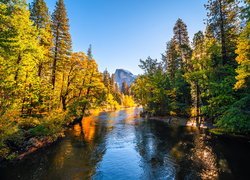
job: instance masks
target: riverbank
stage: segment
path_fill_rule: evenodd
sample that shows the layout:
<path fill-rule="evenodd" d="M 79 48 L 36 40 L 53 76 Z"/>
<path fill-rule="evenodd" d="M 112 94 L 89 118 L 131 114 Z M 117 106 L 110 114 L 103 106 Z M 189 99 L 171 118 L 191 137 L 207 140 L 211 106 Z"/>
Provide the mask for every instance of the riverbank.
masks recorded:
<path fill-rule="evenodd" d="M 151 116 L 153 117 L 148 117 L 149 120 L 155 120 L 160 121 L 166 123 L 170 126 L 171 126 L 178 127 L 176 126 L 190 127 L 197 128 L 196 124 L 195 119 L 186 118 L 182 117 L 172 116 Z M 217 127 L 210 122 L 205 122 L 207 123 L 202 123 L 200 126 L 201 129 L 206 129 L 212 134 L 216 136 L 218 136 L 230 138 L 235 138 L 245 140 L 250 142 L 250 136 L 245 134 L 242 134 L 231 132 L 226 131 Z"/>
<path fill-rule="evenodd" d="M 5 126 L 0 126 L 0 162 L 5 161 L 13 161 L 22 159 L 26 156 L 36 151 L 41 148 L 48 146 L 52 144 L 64 136 L 64 131 L 66 130 L 67 126 L 72 119 L 67 116 L 66 112 L 56 111 L 49 114 L 41 116 L 29 117 L 21 117 L 17 115 L 14 115 L 8 119 L 9 124 Z"/>
<path fill-rule="evenodd" d="M 249 173 L 248 170 L 250 143 L 236 139 L 229 139 L 212 136 L 204 131 L 200 133 L 197 129 L 181 127 L 174 128 L 169 126 L 165 123 L 155 120 L 147 120 L 138 116 L 138 110 L 130 109 L 120 111 L 114 112 L 105 112 L 100 115 L 87 117 L 82 123 L 82 125 L 77 125 L 65 132 L 66 136 L 49 147 L 42 148 L 36 152 L 26 156 L 21 161 L 17 161 L 1 164 L 0 171 L 0 179 L 76 179 L 142 179 L 160 179 L 163 177 L 172 177 L 172 179 L 247 179 Z"/>
<path fill-rule="evenodd" d="M 193 127 L 197 127 L 196 124 L 195 120 L 193 119 L 188 118 L 184 117 L 172 116 L 161 116 L 163 117 L 157 116 L 152 116 L 154 117 L 150 117 L 147 119 L 154 120 L 162 121 L 166 123 L 167 123 L 172 126 L 184 126 Z M 202 123 L 200 126 L 200 128 L 205 129 L 212 129 L 215 127 L 211 124 L 213 123 Z"/>
<path fill-rule="evenodd" d="M 66 112 L 60 111 L 55 111 L 50 114 L 43 117 L 26 117 L 12 116 L 9 120 L 10 124 L 7 128 L 3 129 L 0 128 L 0 162 L 7 161 L 14 161 L 23 159 L 26 156 L 42 148 L 46 148 L 59 140 L 65 136 L 65 131 L 73 125 L 81 122 L 83 117 L 70 117 Z M 116 111 L 113 109 L 106 109 L 99 110 L 88 110 L 85 116 L 90 116 L 97 115 L 102 112 L 107 112 Z M 131 109 L 129 108 L 123 107 L 122 109 Z"/>

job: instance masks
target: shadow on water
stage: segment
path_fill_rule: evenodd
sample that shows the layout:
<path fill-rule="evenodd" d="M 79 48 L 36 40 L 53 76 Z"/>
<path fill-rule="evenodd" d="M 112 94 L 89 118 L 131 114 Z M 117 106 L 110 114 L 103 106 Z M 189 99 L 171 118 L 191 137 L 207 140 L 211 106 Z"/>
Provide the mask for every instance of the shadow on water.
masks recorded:
<path fill-rule="evenodd" d="M 206 132 L 199 131 L 194 128 L 188 127 L 170 127 L 163 122 L 154 120 L 146 120 L 139 117 L 139 113 L 140 109 L 128 109 L 115 112 L 101 113 L 97 116 L 84 117 L 82 121 L 67 132 L 66 138 L 56 143 L 50 147 L 43 149 L 27 157 L 23 160 L 15 164 L 7 164 L 0 168 L 0 179 L 6 180 L 17 179 L 113 179 L 117 180 L 124 179 L 194 179 L 247 179 L 250 174 L 248 168 L 250 160 L 250 143 L 248 142 L 235 139 L 213 137 Z"/>

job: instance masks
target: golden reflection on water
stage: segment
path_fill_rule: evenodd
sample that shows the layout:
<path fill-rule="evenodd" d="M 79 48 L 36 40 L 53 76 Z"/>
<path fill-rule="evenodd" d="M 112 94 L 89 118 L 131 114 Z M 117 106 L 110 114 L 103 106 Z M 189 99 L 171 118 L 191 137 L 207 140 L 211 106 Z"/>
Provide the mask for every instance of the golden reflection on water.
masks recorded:
<path fill-rule="evenodd" d="M 219 179 L 219 169 L 217 161 L 217 157 L 212 148 L 207 142 L 209 140 L 210 136 L 200 132 L 197 128 L 187 127 L 185 132 L 181 132 L 183 133 L 187 133 L 192 139 L 183 139 L 177 143 L 171 148 L 170 153 L 173 156 L 179 161 L 184 159 L 188 161 L 192 161 L 194 166 L 190 170 L 190 175 L 195 177 L 199 176 L 201 179 L 210 180 L 208 179 L 214 180 Z M 178 132 L 175 128 L 171 129 L 171 136 L 173 137 L 177 137 L 180 132 Z M 192 146 L 190 154 L 186 154 L 186 149 L 190 146 Z"/>
<path fill-rule="evenodd" d="M 65 143 L 63 145 L 56 154 L 53 160 L 55 162 L 52 164 L 56 165 L 53 167 L 57 169 L 62 169 L 64 167 L 65 161 L 67 161 L 68 156 L 72 153 L 73 148 L 71 142 L 69 141 L 65 141 Z"/>
<path fill-rule="evenodd" d="M 211 147 L 212 146 L 207 145 L 206 142 L 206 138 L 209 138 L 204 134 L 198 134 L 195 136 L 194 143 L 195 147 L 192 149 L 192 153 L 191 158 L 194 162 L 196 162 L 202 166 L 202 169 L 200 173 L 200 177 L 203 179 L 218 179 L 219 177 L 219 173 L 216 160 L 216 156 Z"/>
<path fill-rule="evenodd" d="M 73 135 L 76 136 L 80 136 L 82 132 L 82 128 L 81 128 L 80 124 L 75 124 L 73 128 L 74 132 L 73 130 Z"/>
<path fill-rule="evenodd" d="M 96 125 L 95 118 L 92 116 L 88 116 L 90 117 L 84 117 L 81 122 L 82 123 L 76 124 L 74 125 L 73 130 L 73 134 L 76 136 L 81 136 L 83 134 L 84 139 L 86 142 L 90 142 L 94 139 L 96 131 Z"/>
<path fill-rule="evenodd" d="M 94 118 L 90 116 L 88 117 L 84 117 L 82 121 L 82 129 L 83 127 L 84 138 L 86 142 L 91 142 L 94 138 L 96 130 L 96 123 Z"/>

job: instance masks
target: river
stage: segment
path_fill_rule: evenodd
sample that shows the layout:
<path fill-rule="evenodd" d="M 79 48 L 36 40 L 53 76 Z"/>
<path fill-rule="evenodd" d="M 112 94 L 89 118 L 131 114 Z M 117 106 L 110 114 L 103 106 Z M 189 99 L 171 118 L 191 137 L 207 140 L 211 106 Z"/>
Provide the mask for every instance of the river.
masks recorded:
<path fill-rule="evenodd" d="M 248 179 L 250 175 L 249 162 L 250 164 L 250 143 L 245 140 L 220 137 L 214 137 L 205 132 L 198 131 L 197 129 L 189 127 L 170 127 L 166 123 L 155 120 L 146 120 L 139 117 L 139 109 L 129 109 L 113 112 L 107 112 L 101 113 L 97 116 L 86 117 L 82 119 L 82 123 L 76 125 L 66 132 L 66 137 L 51 146 L 40 150 L 28 156 L 19 162 L 12 164 L 6 164 L 0 168 L 0 179 L 3 180 L 21 179 L 26 180 L 38 179 L 65 180 L 95 179 L 114 180 L 130 180 L 143 179 L 147 180 L 162 179 L 226 179 Z"/>

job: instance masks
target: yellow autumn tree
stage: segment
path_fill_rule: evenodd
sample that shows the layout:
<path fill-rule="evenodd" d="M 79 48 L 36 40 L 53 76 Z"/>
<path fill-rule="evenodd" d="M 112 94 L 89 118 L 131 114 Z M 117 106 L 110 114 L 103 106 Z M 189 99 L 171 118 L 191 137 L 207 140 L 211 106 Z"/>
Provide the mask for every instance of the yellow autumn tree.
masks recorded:
<path fill-rule="evenodd" d="M 249 40 L 250 32 L 250 23 L 249 21 L 238 39 L 237 49 L 236 52 L 238 55 L 236 59 L 237 63 L 239 64 L 237 70 L 236 68 L 236 72 L 239 74 L 236 77 L 237 81 L 234 87 L 236 89 L 246 88 L 248 86 L 249 88 L 250 78 L 250 38 Z"/>

